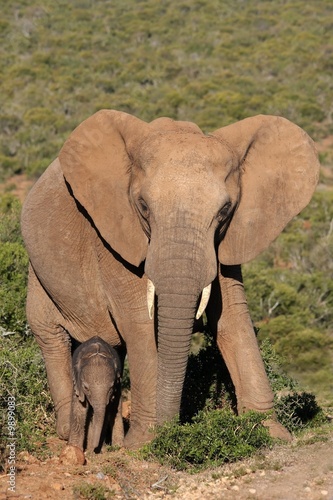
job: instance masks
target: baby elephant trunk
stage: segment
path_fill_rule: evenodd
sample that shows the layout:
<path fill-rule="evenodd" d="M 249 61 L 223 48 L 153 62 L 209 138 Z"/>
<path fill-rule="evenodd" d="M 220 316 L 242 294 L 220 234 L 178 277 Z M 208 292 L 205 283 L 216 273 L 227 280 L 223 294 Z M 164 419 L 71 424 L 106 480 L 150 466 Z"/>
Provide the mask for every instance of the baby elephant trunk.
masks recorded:
<path fill-rule="evenodd" d="M 105 418 L 106 406 L 104 405 L 97 405 L 93 407 L 93 415 L 90 436 L 91 434 L 91 439 L 89 439 L 89 447 L 91 451 L 98 449 L 100 444 L 103 428 Z"/>

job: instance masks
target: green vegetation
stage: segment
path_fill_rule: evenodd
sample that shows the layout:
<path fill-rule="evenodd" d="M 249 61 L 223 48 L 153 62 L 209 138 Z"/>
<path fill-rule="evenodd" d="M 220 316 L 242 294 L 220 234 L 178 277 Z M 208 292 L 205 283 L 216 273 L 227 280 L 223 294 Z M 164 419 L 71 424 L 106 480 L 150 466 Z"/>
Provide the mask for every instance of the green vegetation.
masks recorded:
<path fill-rule="evenodd" d="M 158 1 L 154 0 L 75 0 L 71 2 L 0 1 L 1 70 L 0 89 L 0 182 L 18 172 L 32 177 L 38 177 L 53 159 L 72 130 L 84 119 L 101 108 L 112 108 L 128 112 L 148 121 L 160 116 L 192 121 L 208 131 L 258 113 L 282 115 L 301 126 L 317 140 L 332 135 L 333 8 L 331 0 L 301 3 L 297 0 L 258 0 L 255 4 L 241 0 Z M 293 220 L 272 246 L 256 260 L 244 266 L 244 277 L 250 310 L 257 329 L 267 371 L 276 396 L 276 410 L 281 421 L 292 431 L 322 422 L 323 416 L 312 391 L 322 405 L 332 405 L 333 285 L 333 201 L 332 180 L 333 150 L 329 143 L 319 156 L 325 168 L 321 176 L 321 187 L 307 208 Z M 45 439 L 56 427 L 41 354 L 26 324 L 25 305 L 28 260 L 19 231 L 20 203 L 7 193 L 0 198 L 0 428 L 6 428 L 7 396 L 16 397 L 17 450 L 44 450 Z M 233 405 L 232 386 L 219 354 L 208 336 L 201 350 L 190 358 L 181 418 L 185 425 L 169 424 L 154 444 L 154 454 L 167 454 L 174 466 L 204 467 L 208 450 L 210 463 L 235 459 L 266 443 L 266 435 L 256 415 L 242 416 L 244 428 L 253 428 L 249 435 L 243 435 L 239 424 L 228 408 Z M 105 491 L 77 491 L 84 498 L 105 498 Z M 196 432 L 202 432 L 202 448 L 189 449 Z M 221 427 L 226 434 L 226 443 L 221 443 Z M 1 441 L 0 456 L 4 451 L 6 442 Z M 183 442 L 178 452 L 172 446 Z M 203 410 L 194 418 L 198 408 Z"/>
<path fill-rule="evenodd" d="M 275 396 L 275 411 L 279 421 L 282 424 L 292 433 L 297 434 L 306 428 L 311 428 L 327 422 L 327 418 L 323 410 L 318 404 L 315 395 L 311 393 L 303 391 L 297 381 L 286 374 L 283 368 L 282 358 L 278 356 L 270 341 L 266 339 L 261 342 L 260 348 L 266 371 L 273 391 Z"/>
<path fill-rule="evenodd" d="M 19 200 L 8 194 L 0 197 L 0 331 L 10 332 L 10 331 L 22 333 L 26 328 L 25 305 L 27 280 L 28 262 L 27 254 L 24 248 L 20 230 L 19 216 L 20 212 L 20 205 Z"/>
<path fill-rule="evenodd" d="M 96 485 L 88 484 L 85 482 L 79 485 L 78 485 L 73 488 L 73 492 L 76 498 L 80 499 L 97 500 L 103 500 L 112 498 L 116 497 L 114 491 L 110 489 L 103 485 Z"/>
<path fill-rule="evenodd" d="M 262 424 L 266 417 L 259 413 L 249 412 L 238 417 L 228 409 L 223 410 L 216 410 L 202 411 L 194 418 L 192 422 L 181 425 L 176 422 L 167 423 L 158 430 L 157 437 L 142 450 L 144 458 L 155 457 L 163 463 L 167 463 L 179 470 L 187 469 L 195 471 L 212 466 L 217 466 L 227 462 L 232 462 L 251 455 L 260 448 L 268 445 L 272 442 L 269 436 L 268 431 Z"/>
<path fill-rule="evenodd" d="M 21 335 L 17 334 L 7 335 L 1 331 L 0 339 L 0 426 L 4 431 L 0 446 L 0 463 L 7 444 L 7 433 L 8 398 L 15 398 L 15 414 L 16 428 L 14 434 L 17 452 L 24 450 L 37 453 L 41 457 L 48 453 L 46 445 L 46 438 L 55 432 L 55 419 L 52 402 L 47 383 L 44 363 L 39 348 L 31 334 Z"/>
<path fill-rule="evenodd" d="M 43 2 L 20 0 L 13 2 L 1 1 L 0 33 L 2 37 L 0 53 L 1 74 L 0 89 L 0 160 L 3 176 L 22 171 L 38 176 L 56 155 L 64 140 L 76 125 L 100 108 L 112 108 L 132 113 L 147 121 L 162 115 L 196 122 L 205 130 L 211 130 L 245 117 L 261 113 L 281 115 L 297 123 L 317 138 L 333 134 L 332 117 L 333 87 L 331 78 L 333 53 L 332 0 L 301 3 L 297 0 L 260 0 L 254 3 L 237 0 L 182 0 L 178 1 L 136 0 L 75 0 L 71 2 L 47 0 Z"/>

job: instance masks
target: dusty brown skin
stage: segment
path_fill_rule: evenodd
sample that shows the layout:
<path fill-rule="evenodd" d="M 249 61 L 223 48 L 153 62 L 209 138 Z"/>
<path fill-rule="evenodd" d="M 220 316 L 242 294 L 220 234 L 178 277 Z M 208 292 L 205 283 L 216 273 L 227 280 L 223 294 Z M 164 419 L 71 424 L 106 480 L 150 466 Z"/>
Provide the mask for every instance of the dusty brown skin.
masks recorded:
<path fill-rule="evenodd" d="M 99 337 L 94 336 L 76 349 L 73 356 L 73 373 L 74 389 L 73 393 L 70 424 L 69 445 L 84 449 L 85 441 L 87 441 L 87 449 L 91 451 L 98 449 L 101 443 L 102 435 L 107 423 L 111 424 L 111 443 L 122 447 L 124 436 L 121 411 L 120 386 L 121 369 L 119 356 L 115 350 Z M 88 411 L 90 406 L 94 411 L 91 419 Z"/>
<path fill-rule="evenodd" d="M 82 342 L 96 334 L 114 346 L 126 345 L 130 369 L 132 406 L 131 427 L 125 439 L 126 446 L 135 447 L 152 438 L 149 428 L 171 418 L 178 413 L 196 311 L 202 290 L 212 282 L 212 292 L 206 314 L 235 386 L 239 412 L 249 409 L 264 411 L 272 409 L 273 398 L 258 348 L 244 294 L 240 265 L 255 257 L 275 239 L 291 218 L 301 211 L 309 202 L 318 180 L 319 164 L 313 143 L 303 130 L 281 117 L 261 116 L 249 118 L 206 135 L 195 124 L 162 118 L 148 124 L 132 116 L 116 111 L 102 110 L 83 122 L 71 135 L 54 161 L 31 190 L 23 209 L 22 230 L 31 261 L 27 305 L 29 323 L 43 352 L 49 383 L 57 414 L 57 430 L 60 437 L 68 438 L 72 394 L 70 336 Z M 148 306 L 155 319 L 149 318 L 146 295 L 148 277 L 155 286 L 159 306 Z M 287 432 L 276 422 L 271 422 L 270 430 L 273 435 L 288 437 Z"/>

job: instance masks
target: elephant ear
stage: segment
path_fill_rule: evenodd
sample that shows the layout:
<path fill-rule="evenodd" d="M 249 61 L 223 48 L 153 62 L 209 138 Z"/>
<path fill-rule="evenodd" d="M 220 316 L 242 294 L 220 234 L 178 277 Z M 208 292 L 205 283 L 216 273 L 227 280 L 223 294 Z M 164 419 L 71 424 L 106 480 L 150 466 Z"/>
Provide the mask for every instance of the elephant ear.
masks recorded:
<path fill-rule="evenodd" d="M 84 403 L 86 398 L 85 394 L 83 390 L 82 383 L 80 376 L 81 370 L 81 364 L 80 359 L 77 359 L 74 365 L 73 366 L 73 387 L 75 394 L 79 399 L 80 403 Z"/>
<path fill-rule="evenodd" d="M 74 390 L 76 395 L 81 403 L 84 403 L 86 399 L 86 397 L 82 387 L 81 381 L 79 380 L 76 382 L 78 383 L 74 382 Z"/>
<path fill-rule="evenodd" d="M 225 235 L 219 246 L 219 261 L 227 265 L 242 264 L 254 258 L 267 247 L 280 233 L 291 219 L 301 211 L 309 202 L 317 184 L 320 166 L 313 141 L 301 128 L 281 117 L 259 115 L 220 129 L 212 134 L 225 143 L 235 152 L 239 160 L 241 192 L 238 205 Z"/>
<path fill-rule="evenodd" d="M 101 110 L 80 124 L 72 133 L 65 143 L 59 154 L 59 159 L 64 176 L 71 189 L 76 200 L 83 206 L 101 235 L 108 244 L 129 263 L 137 266 L 145 259 L 148 242 L 129 199 L 129 189 L 131 166 L 130 156 L 135 149 L 136 144 L 143 139 L 148 126 L 145 122 L 125 113 L 109 110 Z"/>

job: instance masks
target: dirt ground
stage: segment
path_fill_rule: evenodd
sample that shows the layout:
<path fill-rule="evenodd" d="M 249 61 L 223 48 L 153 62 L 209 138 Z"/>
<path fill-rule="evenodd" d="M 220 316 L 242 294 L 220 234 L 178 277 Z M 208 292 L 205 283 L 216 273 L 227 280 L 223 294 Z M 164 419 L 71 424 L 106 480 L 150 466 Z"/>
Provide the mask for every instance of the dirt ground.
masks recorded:
<path fill-rule="evenodd" d="M 197 499 L 203 500 L 214 499 L 307 500 L 333 499 L 333 429 L 332 426 L 324 441 L 318 441 L 309 433 L 302 440 L 296 439 L 289 445 L 275 445 L 272 449 L 259 452 L 255 457 L 195 474 L 176 471 L 156 463 L 140 460 L 124 450 L 102 453 L 98 455 L 87 456 L 87 464 L 83 466 L 66 466 L 59 463 L 59 455 L 65 444 L 57 438 L 50 439 L 48 444 L 53 456 L 42 462 L 26 452 L 22 452 L 17 456 L 15 484 L 15 492 L 8 491 L 9 477 L 5 473 L 0 478 L 0 500 L 11 499 L 37 499 L 68 500 L 81 498 L 98 499 L 104 498 L 127 499 L 151 499 L 158 498 L 178 500 Z"/>

